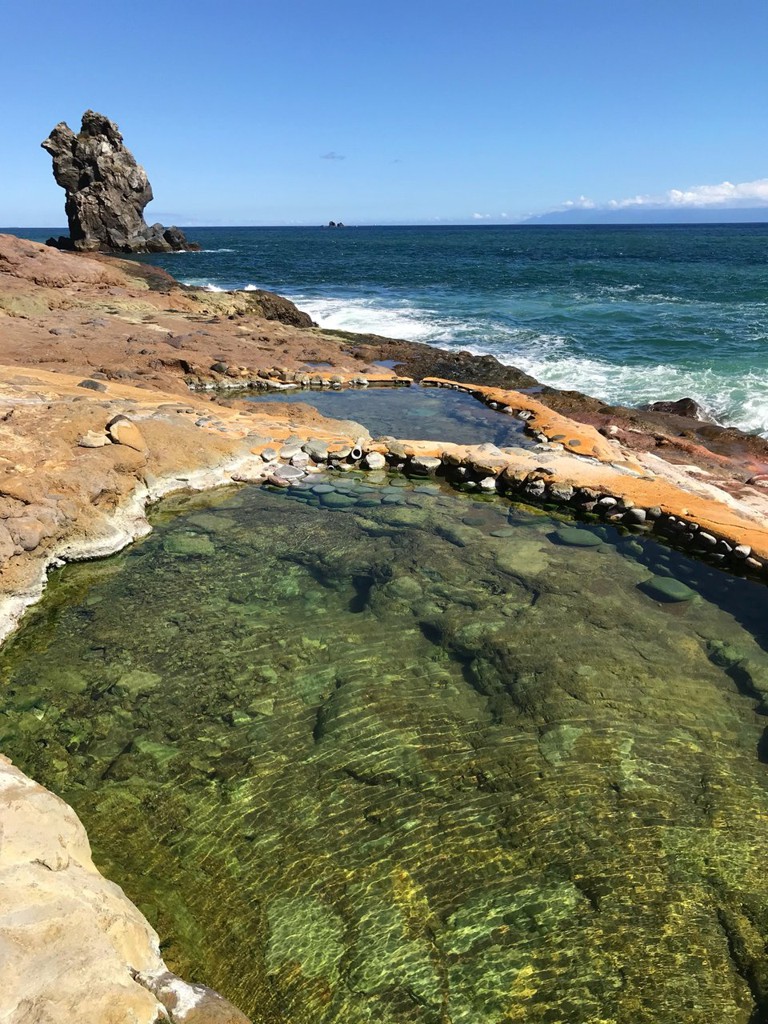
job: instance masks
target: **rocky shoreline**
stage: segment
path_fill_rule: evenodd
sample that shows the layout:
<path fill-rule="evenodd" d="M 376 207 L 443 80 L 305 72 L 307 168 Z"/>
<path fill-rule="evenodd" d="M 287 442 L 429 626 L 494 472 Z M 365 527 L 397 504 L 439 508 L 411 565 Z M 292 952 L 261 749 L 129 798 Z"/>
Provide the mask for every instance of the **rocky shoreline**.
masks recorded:
<path fill-rule="evenodd" d="M 25 608 L 40 598 L 49 569 L 66 561 L 112 554 L 149 530 L 146 507 L 167 493 L 247 481 L 290 486 L 327 467 L 393 468 L 415 476 L 438 473 L 468 489 L 504 494 L 663 536 L 707 561 L 764 579 L 768 570 L 768 498 L 762 484 L 768 465 L 765 441 L 672 414 L 612 408 L 585 396 L 554 391 L 490 357 L 445 352 L 412 343 L 323 331 L 287 301 L 269 293 L 210 293 L 180 286 L 163 272 L 121 261 L 59 252 L 9 236 L 0 236 L 0 640 L 13 631 Z M 217 996 L 165 974 L 154 932 L 117 888 L 94 871 L 81 825 L 69 808 L 5 761 L 0 768 L 0 897 L 0 934 L 12 954 L 14 985 L 2 986 L 0 1017 L 12 1021 L 125 1021 L 239 1022 L 246 1019 Z M 462 389 L 506 415 L 520 417 L 538 446 L 530 449 L 372 438 L 359 424 L 325 419 L 309 406 L 217 399 L 231 387 L 343 387 L 409 383 L 413 377 L 430 386 Z M 54 934 L 61 945 L 41 962 Z M 44 879 L 46 901 L 35 903 Z"/>

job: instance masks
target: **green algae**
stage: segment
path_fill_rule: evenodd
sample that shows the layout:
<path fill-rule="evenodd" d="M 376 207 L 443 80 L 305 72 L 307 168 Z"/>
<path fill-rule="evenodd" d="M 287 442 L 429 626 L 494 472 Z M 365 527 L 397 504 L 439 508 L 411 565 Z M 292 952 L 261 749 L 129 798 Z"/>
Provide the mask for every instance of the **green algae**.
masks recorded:
<path fill-rule="evenodd" d="M 761 710 L 768 677 L 766 591 L 648 542 L 601 528 L 592 551 L 553 542 L 561 522 L 498 502 L 476 503 L 432 485 L 391 489 L 403 501 L 371 505 L 367 477 L 327 475 L 318 494 L 249 489 L 167 501 L 156 511 L 155 534 L 111 560 L 63 569 L 0 657 L 0 734 L 3 752 L 74 805 L 88 827 L 97 862 L 154 921 L 170 966 L 219 989 L 260 1021 L 277 1024 L 400 1022 L 427 1024 L 751 1022 L 767 997 L 768 890 L 763 853 L 768 835 L 768 787 Z M 672 580 L 696 593 L 698 600 L 660 603 L 642 591 L 649 577 Z"/>

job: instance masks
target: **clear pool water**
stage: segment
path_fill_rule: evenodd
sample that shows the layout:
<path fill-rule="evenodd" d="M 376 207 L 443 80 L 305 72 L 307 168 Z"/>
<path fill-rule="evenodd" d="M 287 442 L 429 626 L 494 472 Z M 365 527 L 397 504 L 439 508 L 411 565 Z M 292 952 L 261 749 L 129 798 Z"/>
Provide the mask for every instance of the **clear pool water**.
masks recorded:
<path fill-rule="evenodd" d="M 764 719 L 754 689 L 767 672 L 768 590 L 731 578 L 645 540 L 604 527 L 576 527 L 537 511 L 380 475 L 334 474 L 297 493 L 248 488 L 166 501 L 155 513 L 155 533 L 116 557 L 57 571 L 43 601 L 0 655 L 0 745 L 21 767 L 73 804 L 88 828 L 97 861 L 157 925 L 169 965 L 215 987 L 266 1024 L 508 1024 L 514 1022 L 665 1024 L 759 1021 L 768 926 L 768 771 L 763 752 Z M 672 577 L 690 587 L 689 600 L 665 603 L 650 596 L 649 581 Z"/>

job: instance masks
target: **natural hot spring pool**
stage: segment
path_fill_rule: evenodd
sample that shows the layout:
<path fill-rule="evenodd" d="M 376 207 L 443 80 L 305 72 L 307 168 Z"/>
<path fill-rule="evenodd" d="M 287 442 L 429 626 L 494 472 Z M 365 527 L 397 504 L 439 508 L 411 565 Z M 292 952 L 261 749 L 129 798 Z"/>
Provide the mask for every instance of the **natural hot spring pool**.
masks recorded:
<path fill-rule="evenodd" d="M 334 419 L 353 420 L 365 426 L 373 436 L 391 435 L 412 440 L 444 440 L 449 437 L 455 444 L 478 444 L 490 442 L 499 446 L 533 447 L 536 442 L 525 434 L 523 422 L 491 409 L 470 395 L 445 388 L 429 388 L 413 386 L 354 388 L 337 390 L 321 389 L 300 389 L 282 392 L 248 392 L 245 397 L 255 402 L 305 403 L 317 409 L 321 414 Z"/>
<path fill-rule="evenodd" d="M 758 702 L 744 691 L 765 679 L 768 590 L 721 574 L 654 543 L 600 527 L 559 535 L 564 524 L 538 512 L 381 476 L 332 475 L 318 492 L 284 493 L 252 488 L 168 501 L 156 512 L 154 535 L 106 562 L 69 566 L 54 576 L 47 595 L 0 657 L 2 751 L 73 804 L 88 827 L 97 860 L 157 924 L 170 965 L 219 989 L 260 1021 L 283 1024 L 585 1022 L 664 1024 L 763 1021 L 768 904 L 768 776 Z M 680 604 L 654 601 L 654 577 L 679 578 L 696 593 Z"/>

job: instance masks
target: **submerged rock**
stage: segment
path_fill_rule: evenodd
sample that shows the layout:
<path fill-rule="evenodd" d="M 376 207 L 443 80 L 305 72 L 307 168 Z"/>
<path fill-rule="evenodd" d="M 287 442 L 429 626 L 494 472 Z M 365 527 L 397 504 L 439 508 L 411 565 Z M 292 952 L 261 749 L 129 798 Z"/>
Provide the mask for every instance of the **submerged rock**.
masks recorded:
<path fill-rule="evenodd" d="M 583 529 L 576 527 L 564 527 L 555 531 L 552 538 L 559 544 L 576 547 L 598 547 L 603 543 L 602 539 L 595 534 Z"/>
<path fill-rule="evenodd" d="M 688 601 L 695 597 L 695 591 L 682 582 L 671 577 L 661 576 L 654 576 L 640 585 L 640 589 L 655 599 L 666 602 L 681 602 Z"/>
<path fill-rule="evenodd" d="M 204 557 L 214 554 L 215 548 L 209 537 L 197 534 L 178 534 L 167 537 L 163 544 L 163 548 L 166 553 L 176 557 Z"/>
<path fill-rule="evenodd" d="M 80 132 L 76 135 L 65 122 L 59 123 L 41 145 L 53 157 L 53 171 L 56 182 L 66 190 L 66 209 L 70 234 L 68 238 L 50 239 L 48 243 L 63 248 L 84 251 L 155 252 L 200 249 L 199 245 L 188 242 L 181 230 L 175 227 L 165 228 L 160 224 L 146 225 L 143 210 L 153 198 L 153 192 L 145 171 L 126 147 L 116 124 L 101 114 L 88 110 L 83 114 Z"/>

